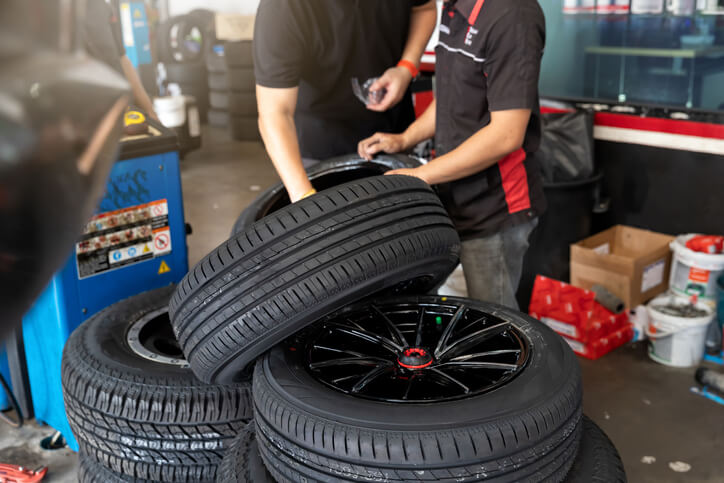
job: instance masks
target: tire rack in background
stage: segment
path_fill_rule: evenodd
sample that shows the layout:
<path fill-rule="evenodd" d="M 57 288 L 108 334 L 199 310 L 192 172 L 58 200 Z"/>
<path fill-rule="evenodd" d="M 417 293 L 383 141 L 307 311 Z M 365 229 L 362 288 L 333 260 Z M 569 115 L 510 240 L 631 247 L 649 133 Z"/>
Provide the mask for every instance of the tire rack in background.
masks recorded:
<path fill-rule="evenodd" d="M 208 118 L 209 102 L 209 87 L 207 77 L 207 68 L 204 61 L 204 56 L 208 45 L 212 45 L 215 36 L 213 28 L 213 13 L 207 10 L 197 9 L 186 15 L 172 17 L 161 24 L 158 33 L 158 46 L 159 60 L 165 65 L 168 83 L 174 83 L 178 85 L 183 95 L 193 96 L 196 101 L 201 122 L 206 122 Z M 188 45 L 179 39 L 192 33 L 199 32 L 198 42 L 192 42 Z"/>
<path fill-rule="evenodd" d="M 255 86 L 252 41 L 238 41 L 236 42 L 226 42 L 225 47 L 225 57 L 229 87 L 228 109 L 229 113 L 229 125 L 231 137 L 236 140 L 245 141 L 261 141 L 258 125 L 258 115 Z"/>
<path fill-rule="evenodd" d="M 210 108 L 208 118 L 209 124 L 213 126 L 226 128 L 229 124 L 228 101 L 228 95 L 229 89 L 228 82 L 228 73 L 225 59 L 226 49 L 224 42 L 217 42 L 208 46 L 206 53 L 206 65 L 208 72 L 208 81 L 209 87 L 208 100 Z"/>

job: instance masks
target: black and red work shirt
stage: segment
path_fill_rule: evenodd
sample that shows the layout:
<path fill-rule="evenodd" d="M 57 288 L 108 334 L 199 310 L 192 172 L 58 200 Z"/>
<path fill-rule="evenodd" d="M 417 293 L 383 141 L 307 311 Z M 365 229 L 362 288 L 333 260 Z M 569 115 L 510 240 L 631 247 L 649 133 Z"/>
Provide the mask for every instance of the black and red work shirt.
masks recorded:
<path fill-rule="evenodd" d="M 545 19 L 537 0 L 447 0 L 443 7 L 439 44 L 436 49 L 436 148 L 438 156 L 450 152 L 490 122 L 491 112 L 515 109 L 530 109 L 532 113 L 522 148 L 480 173 L 440 186 L 440 194 L 463 240 L 486 236 L 536 217 L 546 209 L 539 167 L 526 154 L 537 150 L 541 135 L 538 88 L 539 73 L 545 40 Z"/>
<path fill-rule="evenodd" d="M 299 143 L 303 158 L 323 159 L 356 152 L 359 141 L 379 131 L 399 133 L 405 130 L 415 119 L 411 95 L 408 91 L 400 103 L 383 113 L 368 110 L 354 95 L 351 82 L 354 77 L 361 81 L 380 76 L 389 68 L 395 66 L 401 58 L 407 41 L 412 9 L 430 0 L 261 0 L 256 16 L 254 36 L 254 56 L 256 84 L 271 88 L 299 88 L 295 117 Z"/>

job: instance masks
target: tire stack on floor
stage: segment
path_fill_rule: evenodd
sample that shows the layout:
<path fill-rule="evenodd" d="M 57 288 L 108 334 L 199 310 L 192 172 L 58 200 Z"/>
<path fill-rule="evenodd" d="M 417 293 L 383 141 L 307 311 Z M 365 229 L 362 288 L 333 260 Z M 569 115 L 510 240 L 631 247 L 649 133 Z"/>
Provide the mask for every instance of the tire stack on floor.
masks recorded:
<path fill-rule="evenodd" d="M 229 92 L 228 106 L 229 114 L 229 128 L 232 139 L 243 141 L 260 141 L 261 137 L 258 128 L 258 114 L 256 97 L 252 45 L 252 41 L 239 41 L 235 42 L 226 42 L 225 47 L 225 58 L 227 69 Z"/>
<path fill-rule="evenodd" d="M 162 23 L 159 28 L 158 39 L 159 60 L 166 66 L 167 82 L 177 84 L 182 94 L 194 97 L 198 108 L 201 121 L 206 123 L 209 106 L 209 90 L 206 65 L 204 58 L 209 44 L 213 44 L 213 13 L 206 10 L 195 10 L 186 15 L 173 17 Z"/>
<path fill-rule="evenodd" d="M 574 354 L 559 336 L 528 316 L 496 305 L 469 300 L 426 295 L 442 282 L 458 262 L 459 239 L 436 195 L 421 180 L 400 176 L 369 176 L 369 167 L 359 166 L 361 180 L 348 173 L 359 160 L 347 159 L 317 166 L 312 179 L 320 193 L 289 206 L 280 186 L 263 193 L 254 213 L 240 216 L 233 236 L 202 260 L 179 285 L 169 307 L 175 334 L 192 368 L 200 379 L 213 384 L 252 379 L 255 424 L 241 432 L 219 471 L 219 481 L 592 481 L 602 473 L 611 477 L 608 481 L 626 481 L 616 449 L 582 413 L 580 371 Z M 323 186 L 345 171 L 347 182 L 334 186 Z M 396 163 L 388 161 L 374 164 L 381 173 Z"/>
<path fill-rule="evenodd" d="M 206 64 L 208 72 L 209 96 L 209 124 L 213 126 L 227 128 L 229 125 L 229 114 L 228 110 L 229 98 L 229 86 L 228 71 L 225 58 L 226 54 L 226 47 L 224 42 L 217 42 L 207 48 L 206 57 Z"/>
<path fill-rule="evenodd" d="M 111 307 L 74 333 L 63 357 L 66 402 L 73 429 L 82 442 L 84 474 L 108 470 L 144 480 L 194 481 L 191 470 L 175 471 L 178 465 L 188 464 L 189 434 L 211 445 L 228 451 L 215 474 L 218 482 L 445 481 L 591 481 L 624 482 L 626 477 L 615 449 L 599 429 L 582 415 L 580 370 L 573 352 L 561 338 L 535 319 L 500 306 L 471 300 L 430 295 L 458 263 L 459 238 L 438 197 L 422 180 L 403 176 L 374 176 L 394 167 L 416 165 L 415 160 L 391 156 L 369 164 L 359 159 L 340 159 L 317 166 L 310 176 L 319 193 L 291 205 L 279 185 L 269 190 L 237 222 L 234 234 L 195 266 L 176 288 L 167 308 L 178 347 L 154 318 L 163 313 L 162 300 L 153 301 L 145 294 L 124 311 Z M 154 377 L 149 369 L 158 366 L 158 350 L 166 358 L 181 359 L 180 351 L 201 383 L 180 384 L 173 378 Z M 214 406 L 231 398 L 200 401 L 207 394 L 225 390 L 238 395 L 236 406 Z M 209 464 L 218 463 L 218 452 L 194 455 Z M 254 423 L 241 426 L 247 411 L 253 405 Z M 192 408 L 207 408 L 204 416 L 193 416 Z M 129 356 L 141 368 L 129 372 Z M 196 399 L 180 411 L 176 403 Z M 220 419 L 234 422 L 222 428 L 215 423 Z M 226 434 L 237 434 L 230 448 Z M 153 475 L 147 461 L 157 463 Z M 252 403 L 243 399 L 251 389 Z"/>
<path fill-rule="evenodd" d="M 62 374 L 65 405 L 72 431 L 80 445 L 80 465 L 79 482 L 84 483 L 108 483 L 149 481 L 172 482 L 214 482 L 217 477 L 217 466 L 235 436 L 245 428 L 252 415 L 249 387 L 244 384 L 219 385 L 203 383 L 196 378 L 187 365 L 173 335 L 168 316 L 168 302 L 175 287 L 169 286 L 124 300 L 98 313 L 73 332 L 63 351 Z"/>

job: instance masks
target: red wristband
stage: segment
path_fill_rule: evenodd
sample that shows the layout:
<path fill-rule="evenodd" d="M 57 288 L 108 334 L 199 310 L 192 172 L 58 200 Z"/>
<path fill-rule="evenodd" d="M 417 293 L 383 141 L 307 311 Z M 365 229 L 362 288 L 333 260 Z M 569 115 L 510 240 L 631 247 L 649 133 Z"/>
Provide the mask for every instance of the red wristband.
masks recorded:
<path fill-rule="evenodd" d="M 419 70 L 415 65 L 414 63 L 408 60 L 404 59 L 398 62 L 397 66 L 406 68 L 411 74 L 413 79 L 419 74 Z"/>

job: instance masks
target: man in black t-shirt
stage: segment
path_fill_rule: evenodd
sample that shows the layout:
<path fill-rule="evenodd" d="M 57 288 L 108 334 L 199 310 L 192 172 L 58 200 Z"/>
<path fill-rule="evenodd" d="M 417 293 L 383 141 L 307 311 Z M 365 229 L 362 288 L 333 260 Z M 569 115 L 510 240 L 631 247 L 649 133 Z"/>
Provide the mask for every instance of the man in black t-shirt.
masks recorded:
<path fill-rule="evenodd" d="M 136 70 L 125 52 L 122 40 L 121 26 L 118 14 L 117 0 L 89 0 L 86 4 L 84 23 L 84 47 L 89 54 L 124 75 L 131 86 L 136 105 L 153 118 L 158 120 L 151 100 L 144 87 Z"/>
<path fill-rule="evenodd" d="M 523 258 L 528 247 L 528 238 L 545 206 L 540 170 L 527 155 L 537 150 L 541 135 L 538 91 L 537 87 L 545 37 L 545 20 L 537 0 L 449 0 L 444 3 L 439 43 L 436 49 L 436 99 L 422 116 L 402 134 L 378 133 L 359 143 L 359 154 L 370 160 L 378 152 L 396 152 L 406 150 L 426 139 L 435 137 L 437 158 L 420 168 L 387 172 L 416 176 L 431 184 L 439 185 L 439 193 L 463 240 L 461 257 L 470 297 L 517 307 L 515 295 L 521 275 Z"/>
<path fill-rule="evenodd" d="M 354 152 L 360 139 L 378 131 L 403 132 L 415 118 L 408 87 L 410 82 L 416 74 L 421 56 L 436 24 L 437 14 L 435 0 L 261 0 L 256 17 L 254 41 L 254 56 L 260 128 L 268 152 L 292 200 L 296 201 L 314 192 L 302 165 L 302 158 L 319 160 Z M 376 104 L 363 105 L 353 94 L 351 79 L 356 78 L 363 82 L 373 77 L 380 77 L 371 90 L 386 89 L 386 96 Z"/>

